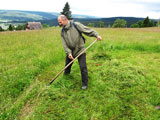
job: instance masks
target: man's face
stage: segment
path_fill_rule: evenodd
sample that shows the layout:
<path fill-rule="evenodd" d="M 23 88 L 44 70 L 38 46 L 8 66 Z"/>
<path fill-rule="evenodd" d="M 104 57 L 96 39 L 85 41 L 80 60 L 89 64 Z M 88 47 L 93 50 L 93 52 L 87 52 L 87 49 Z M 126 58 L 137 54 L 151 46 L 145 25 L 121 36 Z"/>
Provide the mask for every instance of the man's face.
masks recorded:
<path fill-rule="evenodd" d="M 58 22 L 60 27 L 64 27 L 65 25 L 65 20 L 63 20 L 60 18 L 59 17 Z"/>

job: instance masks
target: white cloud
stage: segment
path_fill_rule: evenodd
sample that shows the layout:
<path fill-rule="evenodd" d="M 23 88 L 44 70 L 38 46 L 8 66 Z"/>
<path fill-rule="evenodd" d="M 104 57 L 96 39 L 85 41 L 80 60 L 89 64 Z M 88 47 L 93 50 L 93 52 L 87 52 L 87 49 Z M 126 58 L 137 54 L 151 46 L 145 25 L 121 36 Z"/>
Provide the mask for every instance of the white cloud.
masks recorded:
<path fill-rule="evenodd" d="M 78 0 L 80 1 L 74 0 L 13 0 L 4 0 L 2 1 L 1 2 L 1 9 L 7 9 L 26 10 L 38 11 L 57 12 L 61 12 L 66 2 L 69 2 L 71 8 L 72 14 L 81 14 L 97 16 L 101 17 L 105 17 L 124 16 L 140 17 L 144 17 L 148 16 L 151 18 L 159 19 L 160 17 L 160 1 L 158 0 Z"/>

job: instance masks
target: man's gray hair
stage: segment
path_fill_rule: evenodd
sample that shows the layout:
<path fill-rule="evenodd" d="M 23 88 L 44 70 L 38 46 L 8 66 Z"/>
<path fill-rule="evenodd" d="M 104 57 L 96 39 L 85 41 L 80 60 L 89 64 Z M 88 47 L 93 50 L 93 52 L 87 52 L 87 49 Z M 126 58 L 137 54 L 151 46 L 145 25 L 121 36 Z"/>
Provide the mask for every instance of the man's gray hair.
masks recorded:
<path fill-rule="evenodd" d="M 64 15 L 60 15 L 60 17 L 63 21 L 64 20 L 68 18 Z"/>

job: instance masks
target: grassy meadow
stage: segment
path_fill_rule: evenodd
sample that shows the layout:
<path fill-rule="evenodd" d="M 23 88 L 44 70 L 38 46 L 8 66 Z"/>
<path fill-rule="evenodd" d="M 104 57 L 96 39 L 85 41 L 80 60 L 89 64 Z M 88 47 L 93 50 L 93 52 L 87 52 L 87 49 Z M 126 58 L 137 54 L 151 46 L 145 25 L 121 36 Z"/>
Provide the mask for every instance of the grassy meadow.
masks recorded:
<path fill-rule="evenodd" d="M 65 56 L 60 35 L 60 28 L 48 28 L 48 29 L 29 31 L 1 32 L 0 35 L 0 120 L 130 120 L 156 120 L 160 119 L 160 111 L 155 109 L 155 106 L 160 105 L 160 35 L 160 28 L 141 28 L 137 29 L 125 28 L 121 29 L 119 28 L 115 29 L 111 28 L 92 28 L 99 32 L 103 39 L 103 40 L 95 43 L 87 52 L 87 60 L 89 79 L 89 86 L 87 90 L 81 90 L 81 76 L 79 66 L 77 60 L 73 63 L 71 75 L 65 76 L 61 75 L 49 86 L 48 84 L 54 77 L 64 66 Z M 86 37 L 86 47 L 96 38 Z"/>

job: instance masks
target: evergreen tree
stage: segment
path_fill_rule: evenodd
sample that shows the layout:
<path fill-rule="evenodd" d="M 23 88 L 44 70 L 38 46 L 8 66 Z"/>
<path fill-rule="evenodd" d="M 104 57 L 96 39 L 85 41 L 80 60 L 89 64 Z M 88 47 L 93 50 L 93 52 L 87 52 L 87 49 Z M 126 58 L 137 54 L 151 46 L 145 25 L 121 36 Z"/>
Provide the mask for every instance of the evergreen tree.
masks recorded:
<path fill-rule="evenodd" d="M 144 19 L 143 23 L 143 27 L 150 27 L 150 21 L 148 16 Z"/>
<path fill-rule="evenodd" d="M 0 25 L 0 31 L 4 31 L 2 27 Z"/>
<path fill-rule="evenodd" d="M 144 20 L 143 23 L 143 27 L 153 27 L 154 25 L 154 21 L 149 19 L 148 15 Z"/>
<path fill-rule="evenodd" d="M 71 16 L 70 6 L 68 2 L 67 1 L 64 7 L 62 12 L 60 13 L 64 15 L 69 19 L 67 20 L 72 20 L 72 16 L 71 18 L 72 14 Z"/>
<path fill-rule="evenodd" d="M 14 27 L 11 23 L 8 28 L 9 31 L 13 31 L 14 29 Z"/>

